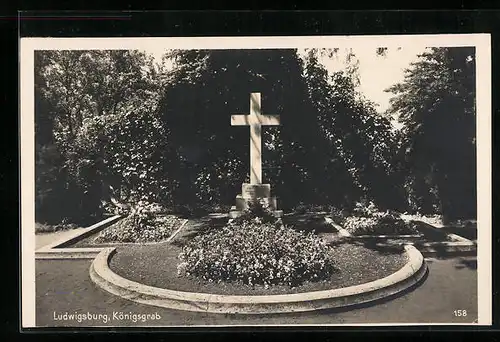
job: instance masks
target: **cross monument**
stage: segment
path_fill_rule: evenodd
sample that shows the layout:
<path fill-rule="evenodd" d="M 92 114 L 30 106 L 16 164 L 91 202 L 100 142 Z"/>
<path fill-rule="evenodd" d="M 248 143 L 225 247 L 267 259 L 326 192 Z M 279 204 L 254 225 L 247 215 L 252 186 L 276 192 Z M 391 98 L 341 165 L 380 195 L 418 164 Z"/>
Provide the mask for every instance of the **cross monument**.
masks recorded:
<path fill-rule="evenodd" d="M 236 206 L 233 207 L 230 213 L 230 217 L 237 217 L 241 211 L 247 208 L 249 202 L 262 201 L 268 203 L 270 209 L 274 211 L 276 216 L 282 216 L 282 211 L 276 210 L 277 206 L 276 198 L 270 196 L 270 184 L 262 184 L 262 126 L 269 125 L 273 126 L 280 125 L 280 117 L 277 115 L 265 115 L 261 114 L 261 93 L 251 93 L 250 98 L 250 115 L 231 115 L 231 126 L 250 126 L 250 183 L 242 183 L 242 194 L 237 196 L 236 201 Z"/>
<path fill-rule="evenodd" d="M 243 125 L 250 126 L 250 184 L 262 184 L 262 147 L 261 142 L 262 130 L 262 126 L 267 125 L 275 126 L 280 124 L 280 117 L 276 115 L 261 115 L 261 93 L 251 93 L 250 100 L 250 115 L 231 115 L 231 126 L 241 126 Z"/>

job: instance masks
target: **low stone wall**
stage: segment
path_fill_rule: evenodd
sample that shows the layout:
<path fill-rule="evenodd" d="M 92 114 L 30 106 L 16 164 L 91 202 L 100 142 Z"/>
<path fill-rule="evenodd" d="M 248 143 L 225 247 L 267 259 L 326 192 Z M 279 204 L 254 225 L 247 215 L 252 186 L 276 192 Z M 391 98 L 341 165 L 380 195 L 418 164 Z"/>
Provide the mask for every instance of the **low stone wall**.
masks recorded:
<path fill-rule="evenodd" d="M 421 251 L 426 256 L 433 256 L 447 254 L 451 255 L 460 254 L 465 254 L 469 255 L 477 252 L 477 243 L 456 234 L 449 233 L 445 233 L 438 228 L 436 228 L 424 222 L 421 222 L 426 225 L 426 229 L 446 237 L 446 241 L 420 243 L 419 241 L 425 238 L 425 234 L 405 235 L 360 235 L 356 236 L 352 235 L 346 230 L 337 224 L 330 218 L 326 217 L 325 221 L 333 227 L 337 231 L 341 241 L 356 241 L 360 242 L 367 241 L 374 241 L 381 246 L 403 246 L 409 244 L 413 245 Z M 394 242 L 394 240 L 402 240 L 405 242 Z"/>

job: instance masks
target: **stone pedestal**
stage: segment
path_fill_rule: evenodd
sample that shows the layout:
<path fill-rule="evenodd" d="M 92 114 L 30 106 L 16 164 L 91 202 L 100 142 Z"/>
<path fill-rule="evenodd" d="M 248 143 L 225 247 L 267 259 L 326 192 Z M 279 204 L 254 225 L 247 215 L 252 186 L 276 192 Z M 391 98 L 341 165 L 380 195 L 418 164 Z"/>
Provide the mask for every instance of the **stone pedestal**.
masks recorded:
<path fill-rule="evenodd" d="M 280 217 L 284 214 L 281 210 L 277 210 L 277 201 L 276 197 L 271 197 L 271 189 L 270 184 L 256 184 L 242 183 L 242 193 L 236 196 L 236 205 L 231 208 L 230 214 L 229 214 L 231 218 L 235 218 L 239 216 L 243 210 L 247 209 L 250 203 L 263 202 L 269 205 L 269 207 L 274 213 L 275 217 Z"/>

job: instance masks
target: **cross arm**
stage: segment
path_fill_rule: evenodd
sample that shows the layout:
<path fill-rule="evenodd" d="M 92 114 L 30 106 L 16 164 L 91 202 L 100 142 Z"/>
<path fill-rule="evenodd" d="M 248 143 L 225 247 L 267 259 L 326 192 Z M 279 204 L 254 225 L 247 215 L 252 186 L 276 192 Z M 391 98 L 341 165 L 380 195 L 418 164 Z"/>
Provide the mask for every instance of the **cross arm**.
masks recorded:
<path fill-rule="evenodd" d="M 231 125 L 235 126 L 246 125 L 250 125 L 250 122 L 249 115 L 232 115 L 231 118 Z"/>
<path fill-rule="evenodd" d="M 231 115 L 231 125 L 235 126 L 244 125 L 253 125 L 257 124 L 262 125 L 280 125 L 280 117 L 277 115 Z"/>
<path fill-rule="evenodd" d="M 258 122 L 262 125 L 280 125 L 280 116 L 276 115 L 259 115 L 257 118 Z"/>

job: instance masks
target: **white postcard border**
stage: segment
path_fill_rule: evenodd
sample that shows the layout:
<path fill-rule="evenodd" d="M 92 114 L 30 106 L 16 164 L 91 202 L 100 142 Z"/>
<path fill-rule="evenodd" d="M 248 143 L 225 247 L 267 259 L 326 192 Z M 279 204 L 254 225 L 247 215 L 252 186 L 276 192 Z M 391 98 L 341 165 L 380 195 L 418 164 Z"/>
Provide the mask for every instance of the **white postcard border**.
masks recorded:
<path fill-rule="evenodd" d="M 438 34 L 434 35 L 374 35 L 352 36 L 304 36 L 270 37 L 179 37 L 87 38 L 20 38 L 20 102 L 21 190 L 21 272 L 22 285 L 21 300 L 22 328 L 36 327 L 35 320 L 35 266 L 34 205 L 35 201 L 34 146 L 34 50 L 78 50 L 145 49 L 149 46 L 162 46 L 166 49 L 197 49 L 286 48 L 344 48 L 362 44 L 363 48 L 376 48 L 381 47 L 394 48 L 407 46 L 442 47 L 476 46 L 477 150 L 477 191 L 478 253 L 477 257 L 478 269 L 478 325 L 492 325 L 492 305 L 491 244 L 492 240 L 491 205 L 491 42 L 490 34 Z M 442 324 L 390 324 L 331 324 L 340 326 L 425 325 L 444 325 Z"/>

